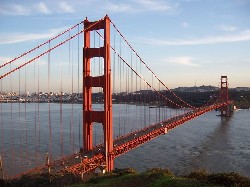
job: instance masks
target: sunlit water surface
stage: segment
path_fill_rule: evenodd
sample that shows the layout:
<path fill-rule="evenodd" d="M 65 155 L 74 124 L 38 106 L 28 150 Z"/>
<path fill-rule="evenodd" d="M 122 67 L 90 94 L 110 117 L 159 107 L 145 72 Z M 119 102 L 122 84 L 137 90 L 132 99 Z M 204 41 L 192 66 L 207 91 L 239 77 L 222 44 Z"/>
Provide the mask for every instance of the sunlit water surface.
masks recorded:
<path fill-rule="evenodd" d="M 155 167 L 168 168 L 176 174 L 186 174 L 198 169 L 205 169 L 211 172 L 237 172 L 250 177 L 250 110 L 238 110 L 229 118 L 221 118 L 216 111 L 210 112 L 182 125 L 175 129 L 119 157 L 115 161 L 115 167 L 119 168 L 132 167 L 140 171 L 144 171 L 149 168 Z M 82 114 L 81 109 L 82 105 L 78 104 L 54 104 L 42 103 L 38 105 L 34 103 L 20 104 L 16 103 L 12 104 L 6 103 L 2 103 L 0 107 L 1 127 L 0 138 L 1 153 L 5 174 L 10 176 L 38 165 L 44 164 L 46 159 L 46 154 L 51 149 L 52 155 L 52 159 L 56 160 L 62 155 L 64 156 L 78 151 L 82 141 L 81 135 L 82 129 Z M 119 104 L 113 105 L 114 137 L 126 134 L 136 129 L 140 129 L 146 124 L 152 124 L 155 120 L 159 120 L 159 112 L 161 120 L 178 112 L 173 109 L 169 109 L 167 113 L 147 106 L 142 106 Z M 93 129 L 95 135 L 93 139 L 94 144 L 98 144 L 103 141 L 102 125 L 95 125 Z M 102 110 L 101 105 L 95 105 L 94 108 Z"/>

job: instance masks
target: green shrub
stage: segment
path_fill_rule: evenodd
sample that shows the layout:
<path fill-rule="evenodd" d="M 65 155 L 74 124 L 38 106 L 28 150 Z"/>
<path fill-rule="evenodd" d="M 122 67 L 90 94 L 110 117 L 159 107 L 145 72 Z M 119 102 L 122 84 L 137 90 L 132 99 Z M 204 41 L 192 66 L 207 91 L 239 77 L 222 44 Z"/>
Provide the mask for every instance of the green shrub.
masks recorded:
<path fill-rule="evenodd" d="M 164 169 L 160 168 L 151 168 L 153 169 L 148 169 L 146 172 L 146 174 L 156 174 L 156 173 L 165 175 L 170 176 L 174 176 L 174 175 L 168 168 Z"/>
<path fill-rule="evenodd" d="M 250 179 L 247 178 L 237 173 L 232 172 L 230 173 L 220 173 L 210 174 L 208 177 L 208 181 L 211 183 L 223 185 L 228 186 L 240 186 L 249 187 L 250 185 Z"/>
<path fill-rule="evenodd" d="M 200 169 L 202 170 L 195 171 L 191 173 L 187 176 L 186 177 L 191 179 L 195 179 L 200 181 L 207 182 L 208 180 L 208 175 L 209 175 L 208 171 L 204 170 L 206 169 Z"/>
<path fill-rule="evenodd" d="M 121 169 L 115 168 L 115 170 L 111 173 L 116 173 L 117 175 L 132 174 L 137 174 L 138 172 L 133 168 L 129 168 Z"/>
<path fill-rule="evenodd" d="M 202 182 L 218 185 L 229 186 L 237 186 L 246 187 L 250 187 L 250 179 L 247 178 L 237 173 L 232 172 L 230 173 L 214 173 L 210 174 L 205 170 L 198 170 L 200 171 L 193 172 L 187 176 L 187 178 L 194 179 L 195 179 Z"/>

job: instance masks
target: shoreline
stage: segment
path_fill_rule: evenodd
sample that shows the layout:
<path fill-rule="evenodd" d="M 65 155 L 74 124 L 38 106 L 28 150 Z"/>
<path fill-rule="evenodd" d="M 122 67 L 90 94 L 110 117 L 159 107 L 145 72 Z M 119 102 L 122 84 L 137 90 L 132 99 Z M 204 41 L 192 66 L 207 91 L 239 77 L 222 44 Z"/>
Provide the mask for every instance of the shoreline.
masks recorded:
<path fill-rule="evenodd" d="M 198 170 L 184 176 L 174 175 L 169 169 L 155 168 L 148 169 L 147 171 L 139 173 L 133 168 L 127 168 L 123 169 L 115 169 L 113 172 L 104 174 L 100 173 L 92 173 L 85 175 L 82 179 L 80 176 L 76 176 L 70 173 L 53 174 L 49 175 L 48 173 L 42 174 L 36 174 L 32 175 L 24 176 L 18 179 L 6 180 L 0 180 L 0 186 L 5 187 L 24 186 L 28 187 L 35 186 L 72 186 L 76 187 L 99 186 L 121 186 L 125 187 L 136 186 L 205 186 L 246 186 L 250 186 L 250 178 L 239 174 L 234 172 L 220 173 L 210 173 L 204 170 Z"/>

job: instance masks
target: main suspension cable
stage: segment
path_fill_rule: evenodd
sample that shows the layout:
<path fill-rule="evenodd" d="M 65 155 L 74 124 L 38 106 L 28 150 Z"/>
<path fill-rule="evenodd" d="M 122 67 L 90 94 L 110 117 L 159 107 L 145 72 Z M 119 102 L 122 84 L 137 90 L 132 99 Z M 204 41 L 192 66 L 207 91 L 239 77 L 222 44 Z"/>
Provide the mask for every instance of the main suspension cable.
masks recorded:
<path fill-rule="evenodd" d="M 110 21 L 113 26 L 117 31 L 126 43 L 135 54 L 141 61 L 145 66 L 154 76 L 164 87 L 178 99 L 189 107 L 196 109 L 194 108 L 197 108 L 189 104 L 183 100 L 179 97 L 166 86 L 158 77 L 146 64 L 139 55 L 134 49 L 128 42 L 122 34 L 111 20 Z"/>
<path fill-rule="evenodd" d="M 0 64 L 0 68 L 1 68 L 9 64 L 10 64 L 15 61 L 32 52 L 37 49 L 38 49 L 43 46 L 47 44 L 61 36 L 73 29 L 79 25 L 83 23 L 83 21 L 79 23 L 66 30 L 50 39 L 47 41 L 35 47 L 28 51 L 13 59 L 1 65 Z"/>
<path fill-rule="evenodd" d="M 43 56 L 47 54 L 60 46 L 71 40 L 80 34 L 84 32 L 95 25 L 99 23 L 102 20 L 98 20 L 100 21 L 95 22 L 88 27 L 73 35 L 69 38 L 65 40 L 62 42 L 61 42 L 53 47 L 52 47 L 46 51 L 37 56 L 30 60 L 22 64 L 8 72 L 0 76 L 0 80 L 12 73 L 35 61 L 37 59 L 38 59 Z M 50 43 L 51 40 L 50 40 L 46 43 Z"/>

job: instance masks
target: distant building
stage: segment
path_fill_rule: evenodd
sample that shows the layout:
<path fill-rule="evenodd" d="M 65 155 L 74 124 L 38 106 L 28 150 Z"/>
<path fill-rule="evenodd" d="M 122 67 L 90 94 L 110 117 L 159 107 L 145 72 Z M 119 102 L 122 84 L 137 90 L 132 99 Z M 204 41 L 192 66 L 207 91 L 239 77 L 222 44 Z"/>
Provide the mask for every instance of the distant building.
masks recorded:
<path fill-rule="evenodd" d="M 237 91 L 250 91 L 250 87 L 235 87 L 237 88 L 233 88 L 232 90 Z"/>
<path fill-rule="evenodd" d="M 210 86 L 212 85 L 206 86 L 204 85 L 202 86 L 196 87 L 198 86 L 190 87 L 180 87 L 173 89 L 173 91 L 186 92 L 203 92 L 216 91 L 220 89 L 218 87 Z"/>

